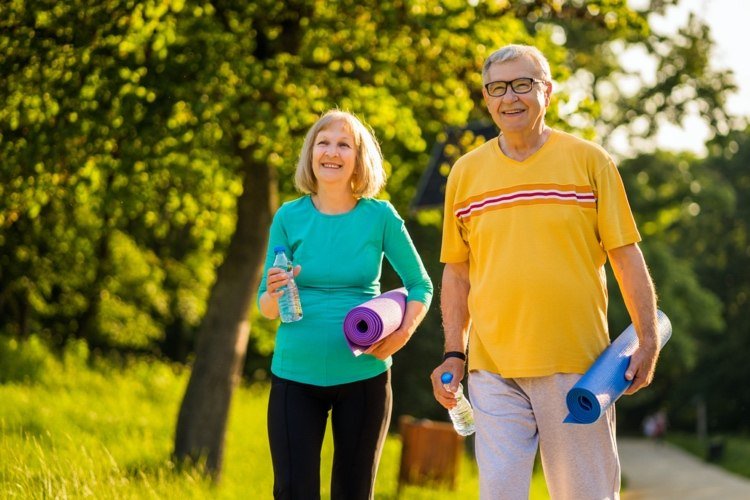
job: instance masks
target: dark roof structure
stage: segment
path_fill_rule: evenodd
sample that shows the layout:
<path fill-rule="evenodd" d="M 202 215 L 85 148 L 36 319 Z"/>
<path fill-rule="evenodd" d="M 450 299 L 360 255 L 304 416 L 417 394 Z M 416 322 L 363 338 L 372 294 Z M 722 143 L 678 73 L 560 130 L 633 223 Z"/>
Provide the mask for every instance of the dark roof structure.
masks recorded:
<path fill-rule="evenodd" d="M 442 207 L 444 202 L 446 182 L 449 169 L 458 157 L 477 146 L 477 139 L 481 137 L 480 144 L 498 135 L 498 132 L 494 124 L 485 122 L 473 122 L 464 127 L 453 127 L 446 130 L 446 141 L 434 144 L 428 165 L 420 180 L 417 192 L 410 206 L 411 211 L 417 211 L 423 209 Z"/>

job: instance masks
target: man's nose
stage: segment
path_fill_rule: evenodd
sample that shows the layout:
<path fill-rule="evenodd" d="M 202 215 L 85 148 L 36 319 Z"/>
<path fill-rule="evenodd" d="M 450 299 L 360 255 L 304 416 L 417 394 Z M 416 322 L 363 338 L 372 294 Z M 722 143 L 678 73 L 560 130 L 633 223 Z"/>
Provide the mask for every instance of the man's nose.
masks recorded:
<path fill-rule="evenodd" d="M 503 100 L 508 100 L 506 101 L 514 102 L 518 100 L 518 94 L 514 91 L 510 85 L 509 85 L 507 89 L 505 94 L 502 96 Z"/>

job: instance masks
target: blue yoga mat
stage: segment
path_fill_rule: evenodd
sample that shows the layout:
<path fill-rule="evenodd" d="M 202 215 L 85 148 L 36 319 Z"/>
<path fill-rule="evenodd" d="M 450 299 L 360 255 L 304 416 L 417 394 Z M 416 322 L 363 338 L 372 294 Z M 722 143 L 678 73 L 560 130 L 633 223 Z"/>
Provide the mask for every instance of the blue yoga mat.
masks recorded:
<path fill-rule="evenodd" d="M 565 418 L 564 423 L 590 424 L 599 419 L 605 412 L 628 388 L 633 383 L 624 377 L 632 355 L 638 347 L 638 338 L 633 324 L 623 331 L 597 359 L 576 384 L 571 388 L 566 397 L 566 403 L 570 414 Z M 671 336 L 672 330 L 670 321 L 660 309 L 657 313 L 658 325 L 657 329 L 659 350 L 662 349 Z"/>

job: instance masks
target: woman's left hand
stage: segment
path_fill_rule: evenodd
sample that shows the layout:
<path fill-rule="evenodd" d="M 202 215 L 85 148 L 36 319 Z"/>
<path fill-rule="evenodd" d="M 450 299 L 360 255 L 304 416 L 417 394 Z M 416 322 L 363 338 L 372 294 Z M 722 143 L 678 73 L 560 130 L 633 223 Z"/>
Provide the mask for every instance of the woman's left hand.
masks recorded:
<path fill-rule="evenodd" d="M 427 308 L 422 302 L 416 301 L 407 301 L 404 317 L 399 328 L 383 339 L 370 346 L 364 353 L 372 355 L 379 359 L 384 360 L 401 349 L 409 340 L 426 314 Z"/>
<path fill-rule="evenodd" d="M 384 360 L 398 351 L 407 343 L 411 336 L 409 332 L 405 329 L 398 329 L 388 336 L 369 347 L 364 353 L 372 355 L 379 359 Z"/>

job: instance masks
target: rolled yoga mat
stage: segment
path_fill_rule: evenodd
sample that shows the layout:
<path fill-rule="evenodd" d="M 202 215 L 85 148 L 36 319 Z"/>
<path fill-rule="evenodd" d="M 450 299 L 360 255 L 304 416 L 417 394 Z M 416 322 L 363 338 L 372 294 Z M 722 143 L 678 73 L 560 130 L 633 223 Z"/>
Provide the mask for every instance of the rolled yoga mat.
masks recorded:
<path fill-rule="evenodd" d="M 348 344 L 355 356 L 361 355 L 368 347 L 391 334 L 401 326 L 406 306 L 407 292 L 405 288 L 399 288 L 382 294 L 354 308 L 348 312 L 344 320 L 343 329 Z"/>
<path fill-rule="evenodd" d="M 566 403 L 570 414 L 564 419 L 564 423 L 590 424 L 599 419 L 606 411 L 628 388 L 633 383 L 624 377 L 632 355 L 638 347 L 638 339 L 634 326 L 631 324 L 602 353 L 576 384 L 571 388 L 566 397 Z M 659 350 L 662 349 L 671 336 L 672 330 L 670 321 L 662 311 L 657 310 L 657 330 Z"/>

